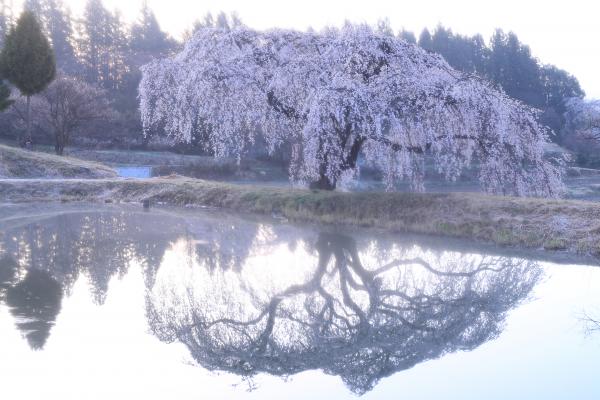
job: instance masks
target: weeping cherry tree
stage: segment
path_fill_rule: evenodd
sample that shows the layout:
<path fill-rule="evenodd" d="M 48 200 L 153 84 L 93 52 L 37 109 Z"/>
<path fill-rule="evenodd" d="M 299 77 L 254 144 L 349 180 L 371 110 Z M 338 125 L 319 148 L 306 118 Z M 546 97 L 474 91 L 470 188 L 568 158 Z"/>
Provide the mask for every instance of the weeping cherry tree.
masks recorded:
<path fill-rule="evenodd" d="M 291 149 L 290 178 L 293 182 L 329 190 L 358 176 L 360 164 L 369 164 L 380 170 L 390 190 L 401 180 L 409 180 L 414 191 L 424 190 L 425 157 L 432 157 L 438 170 L 449 180 L 455 180 L 467 166 L 476 163 L 479 167 L 479 180 L 486 191 L 510 195 L 559 196 L 563 189 L 561 160 L 545 158 L 543 149 L 548 140 L 548 130 L 537 122 L 537 112 L 497 90 L 480 78 L 453 70 L 441 57 L 426 52 L 415 45 L 363 25 L 348 25 L 340 29 L 327 29 L 317 33 L 282 30 L 258 31 L 239 26 L 233 28 L 207 27 L 198 30 L 178 55 L 144 65 L 140 92 L 142 120 L 146 131 L 161 128 L 176 141 L 189 142 L 199 135 L 205 139 L 205 145 L 218 157 L 233 156 L 239 159 L 260 134 L 272 151 L 284 147 Z"/>

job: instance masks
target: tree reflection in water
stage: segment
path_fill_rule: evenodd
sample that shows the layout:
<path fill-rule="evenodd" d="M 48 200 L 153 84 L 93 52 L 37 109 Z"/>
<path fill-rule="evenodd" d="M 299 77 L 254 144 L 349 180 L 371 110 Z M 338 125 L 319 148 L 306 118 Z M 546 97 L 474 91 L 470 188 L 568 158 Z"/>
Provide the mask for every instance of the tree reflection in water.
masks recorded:
<path fill-rule="evenodd" d="M 60 311 L 63 291 L 59 283 L 47 272 L 33 269 L 28 271 L 22 280 L 18 278 L 18 263 L 9 257 L 5 257 L 0 260 L 0 300 L 5 301 L 11 313 L 16 319 L 16 326 L 23 334 L 32 349 L 38 350 L 43 348 L 50 334 L 51 329 Z"/>
<path fill-rule="evenodd" d="M 351 236 L 327 233 L 318 234 L 284 225 L 270 225 L 213 216 L 183 218 L 172 215 L 103 211 L 62 214 L 25 223 L 0 223 L 0 301 L 8 306 L 19 328 L 33 349 L 42 349 L 59 312 L 63 293 L 68 296 L 76 280 L 85 275 L 92 287 L 92 297 L 98 305 L 106 300 L 110 278 L 124 276 L 133 260 L 142 267 L 147 290 L 146 309 L 150 329 L 163 341 L 182 341 L 200 365 L 210 370 L 227 371 L 249 378 L 259 373 L 287 376 L 315 368 L 340 377 L 352 391 L 361 395 L 374 387 L 381 378 L 450 352 L 473 349 L 500 334 L 507 311 L 523 301 L 542 275 L 539 266 L 529 261 L 407 249 L 388 239 L 356 242 Z"/>
<path fill-rule="evenodd" d="M 354 393 L 362 394 L 372 389 L 380 379 L 428 360 L 459 350 L 471 350 L 500 334 L 507 312 L 525 299 L 540 278 L 541 270 L 536 264 L 521 260 L 464 256 L 451 259 L 442 257 L 393 259 L 382 265 L 364 266 L 354 239 L 349 236 L 323 233 L 319 235 L 316 246 L 318 260 L 316 267 L 301 280 L 296 273 L 287 285 L 265 282 L 265 276 L 253 276 L 251 271 L 210 271 L 202 274 L 199 286 L 188 284 L 179 290 L 173 285 L 156 285 L 149 298 L 148 315 L 152 330 L 162 341 L 182 341 L 200 365 L 210 370 L 220 370 L 251 377 L 258 373 L 286 376 L 313 369 L 339 376 Z"/>
<path fill-rule="evenodd" d="M 153 214 L 150 219 L 147 213 L 113 211 L 107 210 L 95 212 L 70 212 L 47 216 L 0 220 L 0 303 L 8 306 L 17 326 L 33 349 L 41 349 L 49 336 L 51 328 L 60 310 L 63 293 L 68 297 L 76 281 L 83 276 L 90 283 L 92 300 L 100 306 L 105 302 L 109 288 L 109 282 L 114 277 L 122 277 L 127 273 L 131 263 L 136 262 L 142 267 L 146 286 L 152 287 L 166 250 L 181 239 L 190 244 L 190 251 L 194 257 L 215 268 L 237 270 L 254 242 L 257 224 L 249 223 L 232 224 L 226 219 L 213 220 L 205 219 L 187 221 L 182 218 L 168 214 Z"/>

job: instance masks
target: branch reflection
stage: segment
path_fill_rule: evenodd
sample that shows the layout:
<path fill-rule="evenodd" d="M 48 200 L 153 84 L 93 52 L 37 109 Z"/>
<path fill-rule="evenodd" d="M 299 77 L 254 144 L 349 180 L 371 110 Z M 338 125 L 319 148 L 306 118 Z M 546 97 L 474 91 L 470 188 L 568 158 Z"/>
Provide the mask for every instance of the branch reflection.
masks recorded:
<path fill-rule="evenodd" d="M 196 286 L 188 285 L 180 290 L 155 287 L 149 301 L 148 313 L 152 329 L 163 341 L 182 341 L 200 365 L 210 370 L 226 371 L 248 377 L 261 373 L 286 376 L 318 368 L 328 374 L 339 376 L 354 393 L 362 394 L 372 389 L 380 379 L 428 360 L 459 350 L 470 350 L 499 335 L 508 311 L 525 299 L 539 279 L 541 271 L 537 265 L 527 261 L 498 258 L 473 257 L 393 259 L 382 265 L 364 266 L 355 239 L 344 235 L 321 233 L 315 247 L 318 257 L 317 265 L 303 279 L 281 286 L 245 271 L 235 274 L 227 271 L 204 273 Z"/>

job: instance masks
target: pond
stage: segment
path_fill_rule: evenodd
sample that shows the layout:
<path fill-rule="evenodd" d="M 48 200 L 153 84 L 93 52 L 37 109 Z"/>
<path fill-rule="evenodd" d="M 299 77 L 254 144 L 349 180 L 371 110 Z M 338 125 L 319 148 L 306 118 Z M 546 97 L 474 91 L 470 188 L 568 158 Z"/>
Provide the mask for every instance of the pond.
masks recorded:
<path fill-rule="evenodd" d="M 368 231 L 297 226 L 280 221 L 228 216 L 213 210 L 154 208 L 146 212 L 136 205 L 6 205 L 0 207 L 0 397 L 10 399 L 66 398 L 71 399 L 352 399 L 361 394 L 365 399 L 600 399 L 600 334 L 586 317 L 600 317 L 600 268 L 594 266 L 554 264 L 443 240 Z"/>
<path fill-rule="evenodd" d="M 152 167 L 146 166 L 122 166 L 114 168 L 117 173 L 118 177 L 131 178 L 149 178 L 153 176 Z"/>

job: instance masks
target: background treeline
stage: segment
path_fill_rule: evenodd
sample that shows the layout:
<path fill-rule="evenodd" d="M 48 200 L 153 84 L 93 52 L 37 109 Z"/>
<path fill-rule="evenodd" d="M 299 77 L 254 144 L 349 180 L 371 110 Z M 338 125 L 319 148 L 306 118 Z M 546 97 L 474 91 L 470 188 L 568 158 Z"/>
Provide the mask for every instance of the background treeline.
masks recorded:
<path fill-rule="evenodd" d="M 541 120 L 555 132 L 552 140 L 563 145 L 567 134 L 564 129 L 565 125 L 566 100 L 574 97 L 583 98 L 585 94 L 576 78 L 567 72 L 552 65 L 545 65 L 532 56 L 530 48 L 519 41 L 518 36 L 511 32 L 506 33 L 498 28 L 487 44 L 481 35 L 465 36 L 454 33 L 449 29 L 439 25 L 432 34 L 426 28 L 420 34 L 418 40 L 412 32 L 403 31 L 399 34 L 407 40 L 417 44 L 426 50 L 441 54 L 451 66 L 458 70 L 477 74 L 487 79 L 503 89 L 508 95 L 542 111 Z"/>
<path fill-rule="evenodd" d="M 137 89 L 140 78 L 140 67 L 152 59 L 172 54 L 181 48 L 182 42 L 162 31 L 154 13 L 144 1 L 138 17 L 132 25 L 125 23 L 118 11 L 109 11 L 100 0 L 87 0 L 82 15 L 73 16 L 62 0 L 26 0 L 24 7 L 35 14 L 54 49 L 59 73 L 77 78 L 102 90 L 113 110 L 109 117 L 90 122 L 80 129 L 72 142 L 83 146 L 125 148 L 147 147 L 149 143 L 154 147 L 169 146 L 167 141 L 161 140 L 160 131 L 153 137 L 142 137 L 138 106 Z M 432 33 L 424 29 L 417 38 L 414 33 L 403 30 L 397 34 L 431 52 L 439 53 L 456 69 L 477 74 L 489 80 L 513 97 L 541 110 L 541 118 L 555 133 L 551 140 L 564 145 L 569 132 L 565 127 L 566 100 L 574 97 L 583 99 L 584 93 L 575 77 L 552 65 L 544 65 L 532 55 L 528 46 L 520 42 L 515 34 L 497 30 L 487 43 L 481 35 L 469 36 L 458 35 L 441 25 Z M 239 19 L 222 14 L 213 19 L 210 15 L 199 21 L 184 34 L 184 39 L 203 26 L 228 26 L 240 24 Z M 17 138 L 20 125 L 11 120 L 15 118 L 9 111 L 0 117 L 0 136 Z M 4 37 L 13 22 L 6 0 L 0 0 L 0 38 Z M 39 125 L 34 136 L 36 143 L 53 141 Z M 390 30 L 384 25 L 380 28 Z"/>
<path fill-rule="evenodd" d="M 123 147 L 142 146 L 141 125 L 138 110 L 137 89 L 141 74 L 139 68 L 153 58 L 166 56 L 179 48 L 180 43 L 161 30 L 155 15 L 144 1 L 138 19 L 132 24 L 126 24 L 117 10 L 113 12 L 107 9 L 100 0 L 88 0 L 81 16 L 74 17 L 62 0 L 25 0 L 24 8 L 34 13 L 53 47 L 59 73 L 75 77 L 101 89 L 115 112 L 108 118 L 91 122 L 75 137 L 75 143 L 82 145 L 100 145 L 106 147 Z M 20 124 L 13 120 L 18 117 L 9 112 L 2 115 L 2 136 L 17 137 Z M 12 11 L 0 0 L 0 36 L 3 40 L 13 23 Z M 35 143 L 50 142 L 54 139 L 48 136 L 42 127 L 38 126 L 34 135 Z M 13 91 L 13 95 L 18 95 L 18 91 Z"/>

